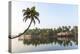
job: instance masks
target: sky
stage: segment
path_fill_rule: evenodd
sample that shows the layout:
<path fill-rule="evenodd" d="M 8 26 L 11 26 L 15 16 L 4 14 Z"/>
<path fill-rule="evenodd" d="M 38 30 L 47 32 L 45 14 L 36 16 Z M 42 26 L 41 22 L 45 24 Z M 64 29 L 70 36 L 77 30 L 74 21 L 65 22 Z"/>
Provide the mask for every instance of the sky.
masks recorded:
<path fill-rule="evenodd" d="M 78 25 L 78 6 L 77 5 L 65 4 L 51 3 L 43 3 L 29 2 L 23 2 L 15 1 L 17 2 L 13 1 L 12 4 L 12 35 L 18 35 L 18 34 L 23 32 L 28 26 L 30 22 L 30 20 L 27 20 L 27 22 L 24 22 L 23 19 L 23 14 L 22 10 L 28 8 L 29 7 L 30 9 L 33 5 L 34 6 L 36 7 L 36 11 L 39 12 L 40 16 L 39 14 L 40 23 L 40 25 L 36 19 L 36 25 L 33 24 L 33 22 L 30 28 L 31 29 L 36 27 L 41 28 L 53 28 L 61 26 L 69 26 L 67 25 L 73 26 Z"/>

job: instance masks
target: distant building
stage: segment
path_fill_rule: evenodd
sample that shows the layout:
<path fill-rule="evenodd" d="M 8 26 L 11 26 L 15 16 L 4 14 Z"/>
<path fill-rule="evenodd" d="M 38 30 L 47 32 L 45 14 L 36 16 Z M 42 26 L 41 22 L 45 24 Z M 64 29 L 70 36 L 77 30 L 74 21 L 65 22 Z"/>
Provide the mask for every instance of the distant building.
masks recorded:
<path fill-rule="evenodd" d="M 32 39 L 32 35 L 24 35 L 24 39 L 27 40 Z"/>
<path fill-rule="evenodd" d="M 63 40 L 67 41 L 71 39 L 69 38 L 62 37 L 64 38 L 62 38 L 58 37 L 57 40 L 60 40 L 65 41 Z"/>
<path fill-rule="evenodd" d="M 71 32 L 61 32 L 56 34 L 58 35 L 56 36 L 66 36 L 71 35 Z"/>
<path fill-rule="evenodd" d="M 23 35 L 19 37 L 19 40 L 27 40 L 32 39 L 32 36 L 30 35 Z"/>
<path fill-rule="evenodd" d="M 22 40 L 24 39 L 24 35 L 22 35 L 17 39 Z"/>

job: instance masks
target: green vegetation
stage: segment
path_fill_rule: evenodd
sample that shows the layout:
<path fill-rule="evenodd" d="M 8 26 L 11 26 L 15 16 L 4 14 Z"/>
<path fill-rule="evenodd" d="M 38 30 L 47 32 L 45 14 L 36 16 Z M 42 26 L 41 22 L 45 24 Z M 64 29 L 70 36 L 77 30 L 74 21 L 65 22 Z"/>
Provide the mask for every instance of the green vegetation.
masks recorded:
<path fill-rule="evenodd" d="M 46 29 L 39 29 L 41 28 L 29 29 L 29 30 L 25 32 L 24 36 L 27 35 L 31 35 L 31 39 L 23 39 L 23 43 L 29 45 L 31 44 L 35 46 L 42 44 L 52 44 L 53 43 L 58 44 L 62 46 L 63 45 L 64 46 L 68 46 L 68 45 L 72 46 L 72 40 L 77 46 L 78 42 L 78 27 L 76 26 L 70 27 L 72 26 L 64 26 L 60 27 L 52 29 L 53 28 L 49 29 L 48 28 Z M 61 32 L 68 32 L 71 34 L 67 35 L 62 35 L 64 36 L 61 35 L 59 36 L 56 34 Z"/>
<path fill-rule="evenodd" d="M 28 29 L 30 30 L 26 31 L 24 35 L 28 35 L 37 36 L 47 36 L 45 37 L 50 36 L 56 36 L 58 32 L 59 33 L 62 32 L 66 32 L 70 33 L 71 36 L 78 36 L 78 27 L 77 26 L 73 26 L 73 28 L 70 27 L 72 26 L 61 26 L 63 27 L 53 28 L 55 29 L 50 28 L 49 30 L 48 28 L 44 29 L 46 28 L 42 29 L 38 28 L 32 29 Z"/>

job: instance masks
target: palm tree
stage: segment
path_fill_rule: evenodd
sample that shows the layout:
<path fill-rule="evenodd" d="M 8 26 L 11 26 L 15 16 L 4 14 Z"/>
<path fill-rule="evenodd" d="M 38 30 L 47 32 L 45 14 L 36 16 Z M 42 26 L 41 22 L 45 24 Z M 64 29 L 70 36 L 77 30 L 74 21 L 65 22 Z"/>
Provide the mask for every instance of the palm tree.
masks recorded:
<path fill-rule="evenodd" d="M 65 30 L 68 32 L 70 32 L 71 26 L 65 26 Z"/>
<path fill-rule="evenodd" d="M 39 15 L 39 11 L 38 13 L 35 9 L 35 6 L 34 6 L 30 9 L 31 8 L 23 9 L 23 17 L 24 15 L 23 21 L 25 21 L 26 23 L 27 19 L 30 19 L 31 20 L 29 25 L 27 29 L 22 33 L 17 36 L 12 38 L 10 37 L 8 38 L 13 39 L 19 37 L 24 34 L 25 34 L 27 30 L 28 30 L 32 23 L 33 22 L 35 26 L 36 21 L 35 23 L 35 19 L 38 20 L 39 24 L 40 22 L 40 21 L 38 17 Z"/>

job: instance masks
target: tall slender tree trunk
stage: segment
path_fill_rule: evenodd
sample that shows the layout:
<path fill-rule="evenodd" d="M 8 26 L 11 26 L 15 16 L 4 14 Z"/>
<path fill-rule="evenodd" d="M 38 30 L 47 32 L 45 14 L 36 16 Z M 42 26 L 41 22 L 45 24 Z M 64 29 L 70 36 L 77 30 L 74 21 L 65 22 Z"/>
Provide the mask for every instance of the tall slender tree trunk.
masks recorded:
<path fill-rule="evenodd" d="M 22 33 L 17 36 L 13 37 L 10 36 L 9 38 L 12 39 L 19 37 L 22 35 L 28 30 L 32 23 L 32 19 L 27 29 Z"/>

